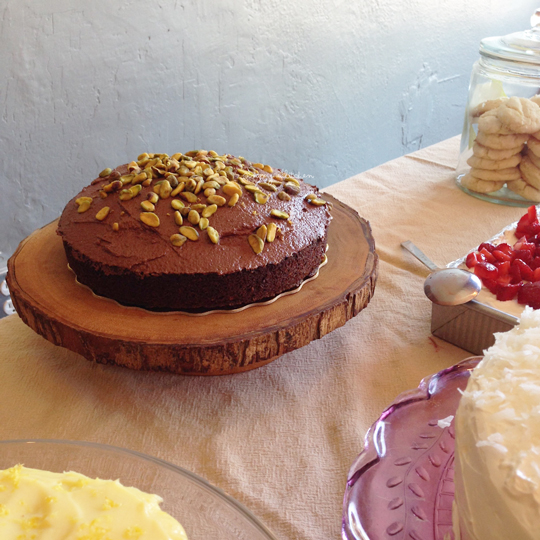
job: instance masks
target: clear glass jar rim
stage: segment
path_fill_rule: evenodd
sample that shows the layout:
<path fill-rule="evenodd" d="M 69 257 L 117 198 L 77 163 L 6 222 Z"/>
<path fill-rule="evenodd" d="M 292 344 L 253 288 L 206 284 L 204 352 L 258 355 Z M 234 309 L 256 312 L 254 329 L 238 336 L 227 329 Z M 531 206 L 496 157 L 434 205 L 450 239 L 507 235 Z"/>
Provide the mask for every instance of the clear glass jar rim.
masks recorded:
<path fill-rule="evenodd" d="M 481 40 L 479 52 L 483 56 L 515 62 L 540 65 L 540 28 L 534 28 L 532 29 L 503 36 L 485 38 Z"/>

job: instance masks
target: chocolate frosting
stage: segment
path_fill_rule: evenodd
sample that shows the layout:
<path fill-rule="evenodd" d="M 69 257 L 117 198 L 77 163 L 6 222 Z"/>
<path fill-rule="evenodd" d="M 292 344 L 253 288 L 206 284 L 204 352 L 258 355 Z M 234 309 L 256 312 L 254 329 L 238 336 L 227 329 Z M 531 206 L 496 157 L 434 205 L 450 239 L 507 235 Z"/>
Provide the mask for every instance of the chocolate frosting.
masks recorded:
<path fill-rule="evenodd" d="M 278 194 L 285 186 L 278 184 L 276 193 L 260 189 L 269 197 L 266 204 L 257 204 L 252 194 L 244 190 L 235 207 L 221 206 L 209 219 L 210 225 L 220 233 L 219 244 L 213 244 L 206 232 L 193 225 L 199 231 L 199 241 L 187 241 L 180 247 L 173 246 L 169 237 L 179 232 L 171 205 L 173 199 L 182 199 L 178 196 L 161 199 L 156 203 L 154 212 L 160 219 L 159 227 L 152 227 L 142 222 L 139 215 L 144 211 L 140 205 L 154 189 L 156 178 L 131 200 L 120 200 L 118 192 L 109 192 L 106 198 L 100 198 L 100 192 L 115 176 L 128 174 L 128 165 L 118 166 L 109 176 L 96 179 L 72 199 L 65 208 L 60 219 L 57 232 L 73 253 L 79 253 L 112 274 L 133 273 L 141 276 L 185 274 L 227 274 L 279 263 L 324 237 L 331 217 L 327 205 L 315 206 L 305 198 L 309 193 L 319 197 L 317 188 L 299 180 L 300 192 L 288 201 L 279 199 Z M 288 175 L 277 169 L 269 173 L 244 160 L 240 165 L 231 165 L 233 179 L 244 178 L 238 169 L 251 171 L 252 176 L 245 176 L 254 184 L 265 183 L 275 177 L 287 180 Z M 282 230 L 273 243 L 266 242 L 261 254 L 255 254 L 248 241 L 248 236 L 256 232 L 260 225 L 274 223 Z M 92 202 L 87 212 L 79 213 L 76 201 L 81 197 L 92 197 Z M 291 217 L 287 221 L 269 215 L 272 209 L 283 211 Z M 103 222 L 97 219 L 96 214 L 106 206 L 111 209 Z M 198 203 L 207 204 L 207 199 L 201 190 Z M 218 189 L 216 193 L 229 201 L 230 197 Z M 118 223 L 118 231 L 113 228 L 113 223 Z M 184 225 L 191 225 L 184 217 Z M 234 156 L 226 156 L 229 161 Z"/>

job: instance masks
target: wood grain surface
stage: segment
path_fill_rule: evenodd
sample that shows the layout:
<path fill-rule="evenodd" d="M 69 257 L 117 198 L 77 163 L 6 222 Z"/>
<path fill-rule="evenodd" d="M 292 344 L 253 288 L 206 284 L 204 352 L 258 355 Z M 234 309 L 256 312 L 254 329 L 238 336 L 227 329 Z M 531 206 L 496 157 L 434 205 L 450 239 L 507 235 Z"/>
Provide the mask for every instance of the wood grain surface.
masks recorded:
<path fill-rule="evenodd" d="M 288 352 L 304 346 L 343 325 L 367 306 L 374 293 L 378 268 L 378 259 L 369 224 L 352 209 L 329 195 L 324 195 L 333 205 L 331 222 L 328 233 L 328 261 L 316 279 L 308 283 L 297 293 L 282 297 L 270 305 L 257 305 L 236 313 L 214 313 L 198 316 L 175 312 L 159 313 L 122 306 L 110 300 L 93 295 L 89 289 L 76 283 L 73 273 L 68 269 L 61 239 L 56 234 L 56 221 L 36 231 L 23 241 L 8 262 L 8 284 L 17 313 L 28 326 L 54 344 L 69 349 L 92 361 L 140 370 L 165 371 L 182 374 L 215 375 L 241 372 L 261 366 Z"/>

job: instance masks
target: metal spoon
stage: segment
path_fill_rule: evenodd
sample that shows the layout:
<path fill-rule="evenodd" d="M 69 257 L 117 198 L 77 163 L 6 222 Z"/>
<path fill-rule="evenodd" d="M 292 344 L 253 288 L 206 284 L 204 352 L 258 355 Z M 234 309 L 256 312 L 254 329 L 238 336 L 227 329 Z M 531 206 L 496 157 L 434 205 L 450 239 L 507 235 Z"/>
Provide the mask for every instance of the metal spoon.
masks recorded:
<path fill-rule="evenodd" d="M 439 268 L 416 246 L 411 241 L 407 241 L 400 244 L 432 271 L 432 272 L 426 279 L 424 283 L 424 291 L 427 297 L 435 304 L 446 306 L 454 306 L 466 303 L 476 297 L 482 288 L 482 282 L 477 276 L 465 270 L 456 268 Z"/>

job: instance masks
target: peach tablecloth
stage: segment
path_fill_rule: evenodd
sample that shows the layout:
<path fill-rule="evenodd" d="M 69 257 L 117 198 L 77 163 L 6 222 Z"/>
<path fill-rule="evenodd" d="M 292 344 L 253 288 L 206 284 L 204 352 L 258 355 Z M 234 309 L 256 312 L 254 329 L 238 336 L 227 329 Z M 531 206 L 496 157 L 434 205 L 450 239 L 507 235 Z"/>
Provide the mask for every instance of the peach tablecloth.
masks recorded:
<path fill-rule="evenodd" d="M 0 439 L 33 438 L 75 439 L 112 444 L 157 456 L 197 473 L 247 506 L 281 540 L 339 539 L 342 505 L 348 469 L 362 448 L 365 431 L 400 392 L 416 387 L 422 378 L 470 356 L 465 351 L 430 336 L 430 302 L 424 297 L 422 286 L 427 270 L 399 246 L 403 240 L 412 240 L 440 266 L 458 257 L 522 215 L 522 209 L 494 205 L 469 196 L 457 189 L 453 177 L 460 139 L 456 137 L 340 182 L 326 190 L 355 209 L 371 223 L 380 259 L 379 278 L 374 298 L 368 307 L 343 327 L 301 349 L 284 356 L 263 368 L 232 376 L 204 378 L 133 372 L 124 369 L 91 364 L 80 356 L 50 344 L 12 315 L 0 321 Z"/>

